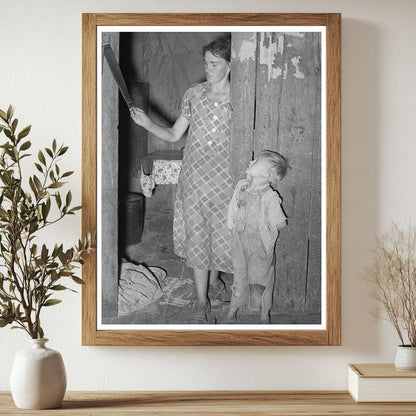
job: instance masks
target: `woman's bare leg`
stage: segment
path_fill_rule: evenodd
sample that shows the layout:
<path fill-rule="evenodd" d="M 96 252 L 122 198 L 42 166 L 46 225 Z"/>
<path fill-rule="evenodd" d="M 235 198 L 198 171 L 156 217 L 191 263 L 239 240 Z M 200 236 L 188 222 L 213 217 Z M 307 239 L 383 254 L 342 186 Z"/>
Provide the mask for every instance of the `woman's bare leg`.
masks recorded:
<path fill-rule="evenodd" d="M 194 313 L 194 318 L 198 323 L 207 324 L 215 324 L 216 320 L 215 316 L 211 313 L 211 303 L 208 297 L 209 270 L 202 270 L 194 269 L 194 279 L 196 291 L 197 299 L 196 309 Z"/>
<path fill-rule="evenodd" d="M 215 270 L 211 270 L 209 273 L 209 284 L 213 286 L 216 286 L 218 284 L 219 280 L 219 271 Z"/>
<path fill-rule="evenodd" d="M 209 302 L 208 295 L 208 291 L 209 271 L 207 270 L 202 270 L 194 269 L 194 279 L 198 304 L 201 305 L 205 305 Z"/>

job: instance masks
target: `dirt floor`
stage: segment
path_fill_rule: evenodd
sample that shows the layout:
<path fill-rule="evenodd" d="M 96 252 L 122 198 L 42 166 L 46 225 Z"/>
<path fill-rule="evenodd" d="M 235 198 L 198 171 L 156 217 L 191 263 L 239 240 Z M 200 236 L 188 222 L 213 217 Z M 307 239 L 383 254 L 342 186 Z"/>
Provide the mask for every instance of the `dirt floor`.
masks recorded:
<path fill-rule="evenodd" d="M 104 319 L 102 323 L 111 324 L 195 324 L 194 313 L 196 305 L 192 269 L 186 266 L 185 262 L 174 254 L 172 233 L 173 203 L 175 188 L 171 185 L 159 185 L 153 196 L 145 199 L 145 218 L 142 238 L 139 243 L 127 246 L 122 254 L 125 261 L 146 266 L 156 266 L 164 269 L 167 273 L 166 277 L 159 283 L 161 287 L 154 299 L 149 299 L 145 306 L 139 307 L 132 306 L 131 310 L 125 311 L 117 317 Z M 231 296 L 231 288 L 233 276 L 229 273 L 220 275 L 226 286 L 226 291 L 214 299 L 212 287 L 209 294 L 216 323 L 220 323 L 227 311 Z M 319 322 L 319 314 L 280 314 L 271 312 L 272 324 L 306 324 Z M 259 314 L 245 310 L 239 314 L 240 324 L 260 324 Z"/>

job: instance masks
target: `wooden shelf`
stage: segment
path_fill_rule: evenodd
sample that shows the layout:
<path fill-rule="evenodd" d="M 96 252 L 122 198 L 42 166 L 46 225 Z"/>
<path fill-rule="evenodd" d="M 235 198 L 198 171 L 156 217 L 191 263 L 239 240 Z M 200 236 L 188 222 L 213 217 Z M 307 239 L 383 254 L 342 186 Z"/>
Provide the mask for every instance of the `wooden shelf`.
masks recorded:
<path fill-rule="evenodd" d="M 149 415 L 167 415 L 172 416 L 195 415 L 207 416 L 218 415 L 263 415 L 272 416 L 313 415 L 317 416 L 332 415 L 352 415 L 385 416 L 415 415 L 415 403 L 355 403 L 351 396 L 346 392 L 329 391 L 263 392 L 244 391 L 234 392 L 215 391 L 203 392 L 177 392 L 67 392 L 61 408 L 43 411 L 17 409 L 9 392 L 0 392 L 0 415 L 37 415 L 41 414 L 49 416 L 71 415 L 75 416 L 84 415 L 110 415 L 114 416 Z"/>

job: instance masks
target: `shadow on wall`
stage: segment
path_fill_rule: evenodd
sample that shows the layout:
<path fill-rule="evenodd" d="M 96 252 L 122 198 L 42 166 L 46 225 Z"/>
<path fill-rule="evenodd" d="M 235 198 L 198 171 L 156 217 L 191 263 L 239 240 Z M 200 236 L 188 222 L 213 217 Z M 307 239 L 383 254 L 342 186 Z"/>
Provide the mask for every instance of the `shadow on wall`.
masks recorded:
<path fill-rule="evenodd" d="M 379 135 L 381 122 L 379 88 L 381 82 L 378 63 L 382 61 L 379 29 L 364 22 L 352 19 L 342 19 L 342 26 L 342 239 L 342 345 L 361 357 L 365 354 L 375 355 L 380 342 L 376 324 L 370 314 L 374 303 L 370 301 L 371 291 L 367 283 L 360 278 L 360 271 L 370 263 L 372 254 L 371 250 L 374 245 L 374 237 L 378 232 L 379 212 L 377 203 L 381 191 L 379 158 L 380 148 Z"/>

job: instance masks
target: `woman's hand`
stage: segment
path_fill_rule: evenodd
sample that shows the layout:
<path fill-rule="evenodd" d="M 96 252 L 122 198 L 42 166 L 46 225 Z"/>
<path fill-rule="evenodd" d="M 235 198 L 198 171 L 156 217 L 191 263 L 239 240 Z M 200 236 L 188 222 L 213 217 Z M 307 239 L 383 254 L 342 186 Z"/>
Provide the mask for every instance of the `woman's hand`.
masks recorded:
<path fill-rule="evenodd" d="M 132 107 L 130 110 L 130 115 L 134 122 L 139 125 L 147 129 L 149 129 L 151 122 L 150 118 L 146 115 L 144 111 L 137 107 Z"/>
<path fill-rule="evenodd" d="M 171 142 L 176 142 L 182 137 L 189 125 L 189 122 L 181 113 L 175 123 L 172 127 L 161 126 L 155 123 L 147 116 L 143 110 L 137 107 L 132 107 L 130 110 L 131 117 L 135 123 L 143 127 L 150 132 L 159 138 L 166 141 Z"/>

